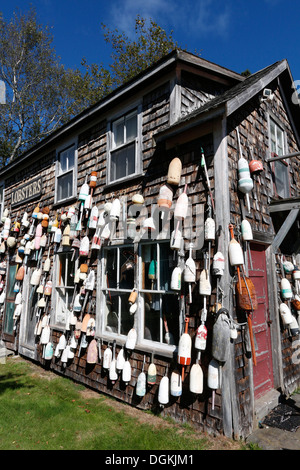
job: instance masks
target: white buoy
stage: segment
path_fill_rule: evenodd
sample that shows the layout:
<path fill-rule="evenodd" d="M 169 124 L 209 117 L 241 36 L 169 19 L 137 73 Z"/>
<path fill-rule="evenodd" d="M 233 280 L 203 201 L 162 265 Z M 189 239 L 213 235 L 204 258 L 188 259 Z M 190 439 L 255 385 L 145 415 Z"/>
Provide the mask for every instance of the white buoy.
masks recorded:
<path fill-rule="evenodd" d="M 122 372 L 122 381 L 126 383 L 127 385 L 130 382 L 131 378 L 131 365 L 129 361 L 130 360 L 126 360 L 123 367 Z"/>
<path fill-rule="evenodd" d="M 96 205 L 95 204 L 92 208 L 90 215 L 89 224 L 89 228 L 91 229 L 95 229 L 97 228 L 98 216 L 98 209 Z"/>
<path fill-rule="evenodd" d="M 137 337 L 137 332 L 134 327 L 128 333 L 125 346 L 126 348 L 127 349 L 132 350 L 135 348 Z"/>
<path fill-rule="evenodd" d="M 219 366 L 218 362 L 214 359 L 212 359 L 209 364 L 208 369 L 208 371 L 207 384 L 210 389 L 212 389 L 212 410 L 214 410 L 215 394 L 215 390 L 216 390 L 220 387 L 219 374 Z"/>
<path fill-rule="evenodd" d="M 196 363 L 192 365 L 190 373 L 189 387 L 190 391 L 191 392 L 195 394 L 201 394 L 203 391 L 203 372 L 201 367 L 199 363 Z"/>
<path fill-rule="evenodd" d="M 142 370 L 138 376 L 137 380 L 136 389 L 136 395 L 142 397 L 146 394 L 146 375 L 144 371 L 145 357 L 144 355 L 143 365 Z"/>
<path fill-rule="evenodd" d="M 124 370 L 123 369 L 125 362 L 124 350 L 125 349 L 121 348 L 117 356 L 117 360 L 116 367 L 118 371 Z"/>
<path fill-rule="evenodd" d="M 112 203 L 111 209 L 110 212 L 109 217 L 111 221 L 115 221 L 119 220 L 120 216 L 121 206 L 120 200 L 118 199 L 114 199 Z"/>
<path fill-rule="evenodd" d="M 180 291 L 181 289 L 181 270 L 179 266 L 176 266 L 172 272 L 171 279 L 171 289 L 176 291 Z"/>
<path fill-rule="evenodd" d="M 172 371 L 170 381 L 170 395 L 176 397 L 181 396 L 182 394 L 182 379 L 180 374 L 176 371 Z"/>
<path fill-rule="evenodd" d="M 105 369 L 109 369 L 112 359 L 112 351 L 110 347 L 108 346 L 105 350 L 103 356 L 103 368 Z"/>
<path fill-rule="evenodd" d="M 207 329 L 204 323 L 205 322 L 202 322 L 197 329 L 196 333 L 195 340 L 194 344 L 196 349 L 201 351 L 206 349 L 207 333 Z"/>
<path fill-rule="evenodd" d="M 279 307 L 280 314 L 284 325 L 289 325 L 293 323 L 293 316 L 290 309 L 287 304 L 283 303 L 281 303 Z"/>
<path fill-rule="evenodd" d="M 162 405 L 166 405 L 169 401 L 169 379 L 167 376 L 163 376 L 159 384 L 158 396 L 158 400 L 161 406 Z"/>
<path fill-rule="evenodd" d="M 224 274 L 225 264 L 225 259 L 223 254 L 219 251 L 214 255 L 213 259 L 212 268 L 212 273 L 217 276 L 221 276 Z"/>
<path fill-rule="evenodd" d="M 210 296 L 211 294 L 211 285 L 209 277 L 209 274 L 207 269 L 203 269 L 201 272 L 199 282 L 199 291 L 200 295 L 206 296 Z"/>
<path fill-rule="evenodd" d="M 181 176 L 182 169 L 182 165 L 181 160 L 177 157 L 175 157 L 170 163 L 169 165 L 167 177 L 167 183 L 171 184 L 172 185 L 179 185 Z"/>
<path fill-rule="evenodd" d="M 231 265 L 234 266 L 240 266 L 244 264 L 244 258 L 242 249 L 239 243 L 234 238 L 230 240 L 229 247 L 229 260 Z"/>
<path fill-rule="evenodd" d="M 189 291 L 189 303 L 192 303 L 192 288 L 191 284 L 195 283 L 196 279 L 196 267 L 195 262 L 192 257 L 192 244 L 190 244 L 190 248 L 189 255 L 188 259 L 186 261 L 184 270 L 183 275 L 184 273 L 184 281 L 188 283 Z"/>
<path fill-rule="evenodd" d="M 282 278 L 284 279 L 281 279 L 281 294 L 282 298 L 286 300 L 290 300 L 293 296 L 293 294 L 290 282 L 286 278 Z"/>

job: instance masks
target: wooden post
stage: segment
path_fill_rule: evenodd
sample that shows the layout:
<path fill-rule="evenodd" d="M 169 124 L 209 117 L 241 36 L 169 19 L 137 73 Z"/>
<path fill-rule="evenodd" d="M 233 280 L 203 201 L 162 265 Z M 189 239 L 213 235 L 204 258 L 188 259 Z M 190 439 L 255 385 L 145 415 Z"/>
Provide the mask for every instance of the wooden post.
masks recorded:
<path fill-rule="evenodd" d="M 228 258 L 229 234 L 228 228 L 230 221 L 230 210 L 229 179 L 228 160 L 227 141 L 226 116 L 222 120 L 215 122 L 214 131 L 214 149 L 215 153 L 214 162 L 214 179 L 215 221 L 217 231 L 220 225 L 222 228 L 219 239 L 219 245 L 224 254 L 226 260 Z M 240 438 L 240 422 L 238 410 L 239 410 L 235 373 L 235 358 L 234 341 L 230 346 L 230 352 L 228 360 L 224 364 L 222 372 L 222 407 L 224 434 L 228 437 Z M 232 303 L 232 296 L 230 291 L 231 277 L 229 270 L 229 264 L 228 261 L 225 265 L 224 275 L 220 277 L 220 286 L 223 291 L 230 293 L 224 299 L 223 305 L 231 314 L 233 306 Z"/>

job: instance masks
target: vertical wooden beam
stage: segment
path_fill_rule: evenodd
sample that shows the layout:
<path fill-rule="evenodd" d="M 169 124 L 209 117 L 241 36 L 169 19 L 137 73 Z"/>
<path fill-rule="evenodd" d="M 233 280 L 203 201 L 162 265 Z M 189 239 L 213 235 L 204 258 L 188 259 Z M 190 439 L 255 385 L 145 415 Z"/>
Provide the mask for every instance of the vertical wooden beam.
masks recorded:
<path fill-rule="evenodd" d="M 227 121 L 225 116 L 221 120 L 215 121 L 213 134 L 214 138 L 214 185 L 215 217 L 216 229 L 221 228 L 220 235 L 218 239 L 218 248 L 223 254 L 226 260 L 228 260 L 229 232 L 228 228 L 230 221 L 230 206 L 228 156 L 227 141 Z M 240 438 L 239 406 L 235 376 L 235 356 L 234 341 L 230 345 L 230 354 L 222 369 L 222 404 L 223 428 L 225 436 Z M 224 274 L 220 279 L 220 286 L 224 293 L 223 305 L 232 315 L 232 293 L 230 288 L 232 280 L 228 261 L 225 264 Z"/>

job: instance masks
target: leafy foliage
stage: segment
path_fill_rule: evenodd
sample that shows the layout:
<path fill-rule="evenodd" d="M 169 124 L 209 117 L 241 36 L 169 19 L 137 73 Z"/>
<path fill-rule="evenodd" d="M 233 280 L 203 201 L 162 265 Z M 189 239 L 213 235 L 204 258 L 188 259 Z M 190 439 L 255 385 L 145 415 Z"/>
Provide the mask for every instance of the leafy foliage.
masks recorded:
<path fill-rule="evenodd" d="M 0 15 L 0 79 L 6 86 L 6 103 L 0 106 L 0 167 L 15 159 L 22 153 L 37 143 L 63 124 L 104 97 L 113 90 L 151 65 L 177 46 L 171 35 L 167 35 L 165 31 L 151 19 L 149 23 L 138 15 L 135 21 L 135 39 L 131 39 L 116 29 L 112 31 L 102 23 L 105 41 L 112 49 L 112 62 L 107 70 L 102 63 L 89 65 L 83 57 L 81 69 L 65 69 L 52 46 L 52 36 L 48 27 L 38 24 L 35 10 L 31 9 L 26 14 L 15 14 L 8 23 Z"/>

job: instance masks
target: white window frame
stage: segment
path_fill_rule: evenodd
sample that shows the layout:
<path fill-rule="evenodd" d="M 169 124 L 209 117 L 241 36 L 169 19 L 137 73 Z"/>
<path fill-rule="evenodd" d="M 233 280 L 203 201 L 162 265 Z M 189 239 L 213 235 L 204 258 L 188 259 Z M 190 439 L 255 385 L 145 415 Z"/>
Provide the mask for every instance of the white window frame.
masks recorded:
<path fill-rule="evenodd" d="M 176 291 L 162 289 L 160 285 L 160 271 L 159 267 L 160 259 L 160 247 L 163 243 L 169 246 L 171 240 L 155 240 L 148 242 L 141 242 L 139 245 L 139 265 L 138 274 L 139 272 L 138 281 L 139 303 L 139 328 L 138 332 L 139 344 L 145 351 L 155 351 L 167 356 L 172 356 L 177 347 L 176 345 L 170 345 L 164 342 L 165 331 L 163 318 L 162 305 L 162 296 L 167 295 L 179 295 Z M 144 338 L 144 330 L 145 326 L 144 315 L 145 306 L 144 295 L 147 294 L 156 294 L 159 296 L 160 308 L 159 326 L 160 330 L 160 342 Z M 161 288 L 145 289 L 142 288 L 142 275 L 141 277 L 142 269 L 142 247 L 146 245 L 156 245 L 157 261 L 157 285 Z M 179 299 L 178 302 L 178 325 L 181 320 L 179 310 Z"/>
<path fill-rule="evenodd" d="M 289 168 L 289 164 L 284 160 L 280 160 L 273 163 L 272 168 L 274 176 L 274 195 L 284 198 L 290 197 L 290 187 Z M 269 116 L 269 128 L 270 150 L 271 156 L 273 153 L 279 156 L 281 156 L 285 154 L 287 146 L 286 137 L 286 132 L 282 125 L 278 121 L 277 119 L 272 116 Z M 276 185 L 276 179 L 278 179 L 278 176 L 276 176 L 276 166 L 280 165 L 286 171 L 284 176 L 286 184 L 284 187 L 284 194 L 278 193 Z M 271 127 L 272 123 L 274 125 L 275 133 L 275 150 L 272 146 L 272 136 Z M 279 147 L 279 140 L 281 140 L 281 144 Z M 279 135 L 281 136 L 279 139 Z"/>
<path fill-rule="evenodd" d="M 109 340 L 118 340 L 121 342 L 125 343 L 127 335 L 121 333 L 121 316 L 119 315 L 121 306 L 119 298 L 118 302 L 118 310 L 117 314 L 118 328 L 117 332 L 106 330 L 106 312 L 108 313 L 106 304 L 108 292 L 118 295 L 118 293 L 122 295 L 127 295 L 129 297 L 134 287 L 129 289 L 123 288 L 119 288 L 120 278 L 119 280 L 120 268 L 120 250 L 127 249 L 134 252 L 134 244 L 119 244 L 117 245 L 113 245 L 102 248 L 102 255 L 100 265 L 100 279 L 99 286 L 100 284 L 99 292 L 100 290 L 99 301 L 100 309 L 99 309 L 97 326 L 100 324 L 101 337 Z M 116 275 L 117 287 L 113 288 L 107 285 L 106 279 L 105 277 L 106 273 L 107 253 L 115 248 L 117 256 L 116 263 L 117 263 L 116 270 Z M 135 319 L 133 316 L 133 325 L 134 327 Z"/>
<path fill-rule="evenodd" d="M 68 255 L 72 257 L 73 253 L 72 249 L 64 249 L 57 252 L 54 256 L 54 270 L 52 291 L 51 302 L 51 324 L 59 328 L 65 329 L 67 318 L 66 314 L 68 309 L 66 304 L 62 300 L 59 295 L 59 289 L 67 289 L 69 293 L 69 298 L 73 298 L 74 289 L 76 289 L 76 283 L 72 286 L 61 286 L 58 284 L 59 280 L 60 262 L 60 257 Z M 74 268 L 74 277 L 77 267 L 78 269 L 78 260 L 76 260 Z M 68 271 L 68 267 L 65 271 L 67 276 Z"/>
<path fill-rule="evenodd" d="M 77 169 L 78 149 L 77 140 L 72 139 L 64 144 L 64 145 L 57 148 L 56 153 L 56 158 L 55 181 L 55 203 L 63 203 L 69 201 L 77 196 Z M 58 197 L 58 179 L 66 173 L 72 173 L 72 182 L 73 186 L 72 190 L 72 194 L 68 195 L 68 197 L 60 199 Z M 62 172 L 60 166 L 60 156 L 63 152 L 67 150 L 74 146 L 74 163 L 73 167 L 67 170 L 67 172 Z"/>
<path fill-rule="evenodd" d="M 107 134 L 108 138 L 107 141 L 108 145 L 107 158 L 107 184 L 113 184 L 121 182 L 125 180 L 133 178 L 141 174 L 142 168 L 142 148 L 141 144 L 142 128 L 142 106 L 140 103 L 136 103 L 119 113 L 111 117 L 108 121 L 107 130 Z M 135 151 L 135 170 L 134 172 L 119 178 L 113 179 L 111 172 L 112 154 L 116 151 L 124 149 L 130 144 L 134 143 Z M 137 134 L 135 138 L 117 146 L 115 142 L 114 135 L 114 125 L 119 121 L 128 117 L 136 113 L 137 119 Z"/>

